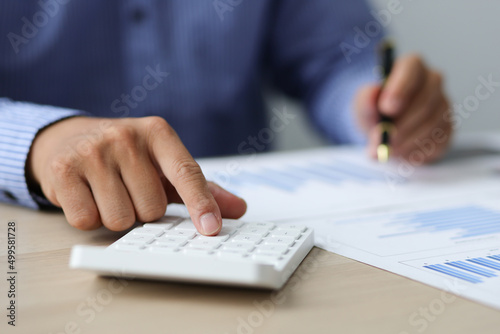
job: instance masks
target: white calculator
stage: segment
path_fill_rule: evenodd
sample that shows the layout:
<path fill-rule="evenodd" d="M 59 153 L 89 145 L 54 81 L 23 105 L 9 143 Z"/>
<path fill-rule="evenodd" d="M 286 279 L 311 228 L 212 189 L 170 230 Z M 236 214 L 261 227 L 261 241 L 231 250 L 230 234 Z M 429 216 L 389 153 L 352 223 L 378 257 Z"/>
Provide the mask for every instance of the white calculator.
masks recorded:
<path fill-rule="evenodd" d="M 300 225 L 280 224 L 268 222 L 244 222 L 239 220 L 223 219 L 223 228 L 217 236 L 208 237 L 199 234 L 190 219 L 176 216 L 165 216 L 159 221 L 142 225 L 133 229 L 108 247 L 76 246 L 72 249 L 70 264 L 71 268 L 90 270 L 102 275 L 146 279 L 163 280 L 276 289 L 281 288 L 312 248 L 314 240 L 313 232 L 310 228 Z"/>

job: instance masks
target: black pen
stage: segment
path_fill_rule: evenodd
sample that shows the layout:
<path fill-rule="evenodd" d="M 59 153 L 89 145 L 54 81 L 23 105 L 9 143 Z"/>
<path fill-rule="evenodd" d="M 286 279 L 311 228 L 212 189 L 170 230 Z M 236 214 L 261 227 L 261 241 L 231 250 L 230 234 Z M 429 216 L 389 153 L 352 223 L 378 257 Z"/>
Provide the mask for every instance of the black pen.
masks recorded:
<path fill-rule="evenodd" d="M 381 132 L 381 141 L 377 148 L 377 155 L 378 161 L 384 163 L 389 160 L 390 152 L 390 134 L 394 127 L 391 117 L 384 116 L 379 112 L 380 118 L 378 126 Z M 386 81 L 388 78 L 392 69 L 394 61 L 394 50 L 393 46 L 391 42 L 384 42 L 381 46 L 380 50 L 382 62 L 382 70 L 383 80 L 382 84 L 381 91 L 384 89 Z"/>

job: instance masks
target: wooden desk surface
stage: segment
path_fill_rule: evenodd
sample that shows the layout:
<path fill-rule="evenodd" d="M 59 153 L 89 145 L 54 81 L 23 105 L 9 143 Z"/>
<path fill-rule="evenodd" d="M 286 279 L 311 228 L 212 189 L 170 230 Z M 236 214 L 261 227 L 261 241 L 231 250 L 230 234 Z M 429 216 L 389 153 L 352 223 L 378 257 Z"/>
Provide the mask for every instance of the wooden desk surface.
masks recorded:
<path fill-rule="evenodd" d="M 470 301 L 445 295 L 439 290 L 376 268 L 314 248 L 285 287 L 277 292 L 133 280 L 124 281 L 113 278 L 100 278 L 91 273 L 68 269 L 70 248 L 76 244 L 107 245 L 123 234 L 102 230 L 83 232 L 70 227 L 61 213 L 46 213 L 0 204 L 0 267 L 3 275 L 0 281 L 0 307 L 2 311 L 0 333 L 41 333 L 45 334 L 76 333 L 285 333 L 387 333 L 395 334 L 428 333 L 500 333 L 500 312 Z M 8 290 L 7 273 L 7 224 L 10 219 L 16 222 L 17 260 L 17 276 L 16 328 L 7 325 Z"/>

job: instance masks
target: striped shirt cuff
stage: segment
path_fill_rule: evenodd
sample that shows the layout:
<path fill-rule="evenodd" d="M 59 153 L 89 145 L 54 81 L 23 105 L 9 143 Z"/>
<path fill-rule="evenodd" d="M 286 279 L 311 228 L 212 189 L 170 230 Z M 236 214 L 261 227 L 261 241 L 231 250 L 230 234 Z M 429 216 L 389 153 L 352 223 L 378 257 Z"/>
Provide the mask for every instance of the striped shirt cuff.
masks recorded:
<path fill-rule="evenodd" d="M 376 83 L 380 80 L 375 73 L 376 64 L 374 56 L 366 54 L 363 59 L 358 60 L 357 65 L 350 65 L 339 71 L 335 71 L 325 83 L 315 98 L 310 105 L 310 109 L 315 123 L 327 136 L 334 144 L 364 144 L 367 140 L 365 134 L 362 132 L 355 119 L 354 104 L 354 99 L 357 92 L 363 85 Z"/>
<path fill-rule="evenodd" d="M 40 130 L 49 125 L 65 118 L 80 115 L 86 115 L 83 111 L 47 106 L 43 106 L 29 103 L 17 102 L 2 98 L 0 101 L 0 201 L 24 206 L 36 209 L 48 204 L 47 200 L 29 191 L 25 172 L 25 168 L 28 155 L 33 141 L 36 135 Z"/>

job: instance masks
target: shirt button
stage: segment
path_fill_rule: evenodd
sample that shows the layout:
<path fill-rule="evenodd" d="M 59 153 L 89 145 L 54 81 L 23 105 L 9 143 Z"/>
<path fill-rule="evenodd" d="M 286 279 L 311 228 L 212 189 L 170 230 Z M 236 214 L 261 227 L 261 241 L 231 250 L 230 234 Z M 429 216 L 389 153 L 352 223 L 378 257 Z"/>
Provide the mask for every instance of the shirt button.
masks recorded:
<path fill-rule="evenodd" d="M 144 20 L 146 16 L 145 12 L 141 9 L 135 9 L 132 13 L 132 20 L 136 23 L 140 23 Z"/>

